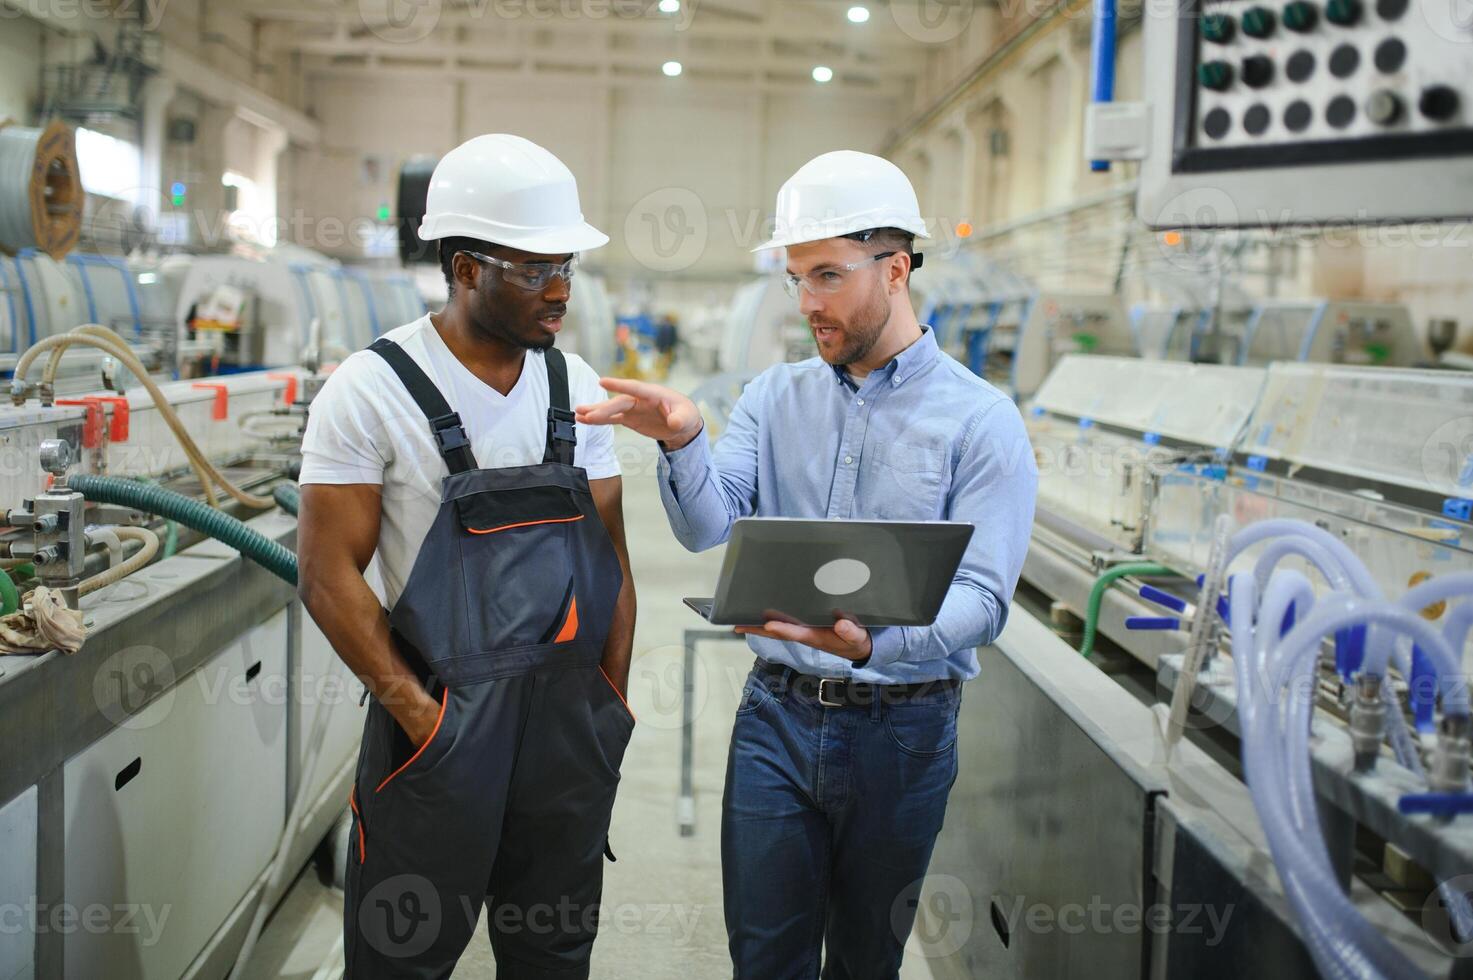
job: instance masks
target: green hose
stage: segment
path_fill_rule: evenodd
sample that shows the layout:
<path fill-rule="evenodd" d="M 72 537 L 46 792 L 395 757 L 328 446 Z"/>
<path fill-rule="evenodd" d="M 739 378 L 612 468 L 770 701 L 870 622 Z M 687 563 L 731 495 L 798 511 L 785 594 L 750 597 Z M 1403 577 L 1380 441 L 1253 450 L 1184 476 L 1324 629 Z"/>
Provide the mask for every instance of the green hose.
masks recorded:
<path fill-rule="evenodd" d="M 132 480 L 96 475 L 79 474 L 68 478 L 68 487 L 81 493 L 90 501 L 125 506 L 170 519 L 224 542 L 293 586 L 297 585 L 297 558 L 290 550 L 258 533 L 239 520 L 199 501 L 156 486 L 151 486 Z"/>
<path fill-rule="evenodd" d="M 18 583 L 36 577 L 34 564 L 27 562 L 15 566 L 9 569 L 9 573 L 13 580 Z"/>
<path fill-rule="evenodd" d="M 0 616 L 7 615 L 16 611 L 20 605 L 20 599 L 18 589 L 8 573 L 0 573 Z"/>
<path fill-rule="evenodd" d="M 282 482 L 273 487 L 273 497 L 275 501 L 282 510 L 293 516 L 298 516 L 300 497 L 300 490 L 296 484 L 289 482 Z"/>
<path fill-rule="evenodd" d="M 172 557 L 178 552 L 179 537 L 178 532 L 178 522 L 171 519 L 165 519 L 165 532 L 160 555 L 160 560 Z M 153 486 L 158 485 L 158 481 L 151 478 L 139 477 L 137 481 Z"/>
<path fill-rule="evenodd" d="M 1100 611 L 1104 594 L 1113 582 L 1123 577 L 1132 575 L 1149 576 L 1176 575 L 1173 570 L 1157 563 L 1138 562 L 1116 565 L 1106 570 L 1096 581 L 1090 592 L 1082 642 L 1080 649 L 1080 655 L 1087 658 L 1091 655 L 1095 639 Z"/>

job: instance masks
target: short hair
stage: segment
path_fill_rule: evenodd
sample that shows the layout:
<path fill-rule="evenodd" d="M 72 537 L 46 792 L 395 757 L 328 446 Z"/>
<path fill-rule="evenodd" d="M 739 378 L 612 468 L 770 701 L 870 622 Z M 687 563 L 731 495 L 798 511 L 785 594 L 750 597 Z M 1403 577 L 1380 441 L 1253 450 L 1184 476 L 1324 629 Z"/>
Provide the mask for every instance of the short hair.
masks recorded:
<path fill-rule="evenodd" d="M 450 295 L 454 294 L 455 286 L 453 270 L 453 258 L 460 251 L 480 252 L 489 255 L 496 246 L 492 243 L 468 237 L 448 237 L 438 240 L 438 256 Z"/>
<path fill-rule="evenodd" d="M 924 255 L 914 252 L 914 233 L 895 227 L 879 227 L 860 231 L 841 236 L 857 242 L 868 247 L 873 255 L 886 251 L 903 252 L 911 257 L 911 271 L 919 269 Z"/>

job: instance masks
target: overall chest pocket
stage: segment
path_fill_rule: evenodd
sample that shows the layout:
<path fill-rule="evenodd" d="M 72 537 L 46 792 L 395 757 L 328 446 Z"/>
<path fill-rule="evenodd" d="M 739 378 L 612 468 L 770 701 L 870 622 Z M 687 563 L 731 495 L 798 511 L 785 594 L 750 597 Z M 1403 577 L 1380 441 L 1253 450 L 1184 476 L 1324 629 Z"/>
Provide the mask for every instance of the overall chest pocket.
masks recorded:
<path fill-rule="evenodd" d="M 481 651 L 569 641 L 579 634 L 578 589 L 575 554 L 581 546 L 585 515 L 574 492 L 559 486 L 537 486 L 485 491 L 454 500 L 460 527 L 461 572 L 464 578 L 466 626 L 475 647 Z"/>
<path fill-rule="evenodd" d="M 947 452 L 943 449 L 919 444 L 894 443 L 876 447 L 880 452 L 873 474 L 875 481 L 875 511 L 878 518 L 893 520 L 933 520 L 942 517 L 943 496 L 949 481 Z"/>

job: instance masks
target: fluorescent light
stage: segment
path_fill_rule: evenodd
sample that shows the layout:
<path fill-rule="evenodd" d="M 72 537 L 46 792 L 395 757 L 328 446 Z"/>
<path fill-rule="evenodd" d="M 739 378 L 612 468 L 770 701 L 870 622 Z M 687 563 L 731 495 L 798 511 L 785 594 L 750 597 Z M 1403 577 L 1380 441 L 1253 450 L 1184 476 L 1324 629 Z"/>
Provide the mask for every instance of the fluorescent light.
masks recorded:
<path fill-rule="evenodd" d="M 149 285 L 157 282 L 157 274 L 149 272 L 151 273 L 140 273 L 137 277 L 138 284 L 143 285 Z"/>
<path fill-rule="evenodd" d="M 683 71 L 683 67 L 681 63 L 677 61 L 667 61 L 662 66 L 662 70 L 665 75 L 669 77 L 675 77 L 680 75 Z"/>
<path fill-rule="evenodd" d="M 659 0 L 658 8 L 661 13 L 668 14 L 673 14 L 678 13 L 681 7 L 680 0 Z"/>
<path fill-rule="evenodd" d="M 851 23 L 860 24 L 867 22 L 870 17 L 870 13 L 867 7 L 860 5 L 850 6 L 847 12 L 847 18 Z"/>
<path fill-rule="evenodd" d="M 813 68 L 812 72 L 812 76 L 815 81 L 821 83 L 826 83 L 832 80 L 833 76 L 833 70 L 829 67 L 820 65 Z"/>

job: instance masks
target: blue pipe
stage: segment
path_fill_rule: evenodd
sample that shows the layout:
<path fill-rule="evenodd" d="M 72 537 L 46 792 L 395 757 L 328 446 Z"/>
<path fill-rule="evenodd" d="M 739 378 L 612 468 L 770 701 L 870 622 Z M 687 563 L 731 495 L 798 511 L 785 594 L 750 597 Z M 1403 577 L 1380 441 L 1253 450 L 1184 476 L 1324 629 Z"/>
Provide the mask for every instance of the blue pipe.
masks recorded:
<path fill-rule="evenodd" d="M 36 344 L 36 320 L 33 301 L 30 290 L 21 261 L 26 254 L 24 249 L 14 260 L 17 275 L 27 316 L 28 346 Z"/>
<path fill-rule="evenodd" d="M 1094 0 L 1094 17 L 1092 27 L 1091 56 L 1092 76 L 1091 99 L 1095 104 L 1112 102 L 1115 77 L 1116 33 L 1116 0 Z M 1090 160 L 1090 169 L 1094 172 L 1107 172 L 1111 168 L 1108 160 Z"/>

